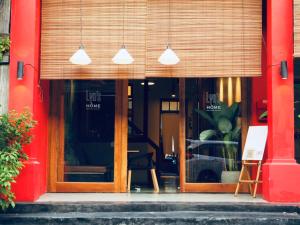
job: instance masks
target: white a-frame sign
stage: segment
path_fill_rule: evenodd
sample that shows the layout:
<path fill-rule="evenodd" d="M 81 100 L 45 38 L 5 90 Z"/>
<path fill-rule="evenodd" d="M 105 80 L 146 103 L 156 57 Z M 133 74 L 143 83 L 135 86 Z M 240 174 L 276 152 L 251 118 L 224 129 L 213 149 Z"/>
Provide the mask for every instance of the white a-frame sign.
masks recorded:
<path fill-rule="evenodd" d="M 251 194 L 254 198 L 256 197 L 257 185 L 262 182 L 259 181 L 261 170 L 261 164 L 263 157 L 265 149 L 267 139 L 268 131 L 268 126 L 250 126 L 248 130 L 246 141 L 242 157 L 242 167 L 238 183 L 235 192 L 235 196 L 237 196 L 241 183 L 247 183 Z M 257 166 L 257 173 L 254 180 L 251 178 L 248 169 L 252 166 Z M 254 184 L 254 190 L 252 193 L 252 184 Z"/>

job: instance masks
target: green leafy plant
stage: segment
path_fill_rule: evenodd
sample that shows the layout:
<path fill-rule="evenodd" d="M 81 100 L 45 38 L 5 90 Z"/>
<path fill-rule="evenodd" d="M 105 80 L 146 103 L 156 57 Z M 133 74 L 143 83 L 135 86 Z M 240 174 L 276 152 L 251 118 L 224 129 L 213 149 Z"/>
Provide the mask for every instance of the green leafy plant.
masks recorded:
<path fill-rule="evenodd" d="M 36 121 L 32 120 L 32 115 L 27 109 L 20 113 L 15 111 L 11 111 L 7 113 L 0 116 L 0 207 L 4 210 L 10 206 L 14 207 L 15 205 L 14 201 L 15 197 L 14 193 L 11 190 L 11 183 L 15 182 L 15 179 L 19 174 L 24 165 L 24 160 L 28 159 L 27 158 L 27 154 L 23 151 L 23 146 L 31 142 L 32 138 L 31 129 L 36 125 Z"/>
<path fill-rule="evenodd" d="M 10 39 L 7 35 L 7 37 L 0 37 L 0 61 L 4 60 L 3 59 L 4 54 L 8 52 L 9 52 L 10 48 Z"/>
<path fill-rule="evenodd" d="M 220 102 L 221 110 L 219 111 L 214 111 L 208 112 L 201 110 L 196 110 L 201 116 L 209 122 L 212 127 L 212 129 L 205 130 L 200 133 L 199 137 L 200 141 L 213 140 L 222 141 L 222 153 L 225 161 L 224 166 L 224 170 L 234 171 L 238 170 L 237 156 L 238 152 L 238 143 L 240 139 L 241 131 L 241 127 L 238 121 L 239 109 L 239 104 L 237 103 L 232 104 L 229 108 L 224 102 Z M 227 158 L 227 164 L 226 162 Z"/>
<path fill-rule="evenodd" d="M 259 117 L 259 119 L 267 118 L 268 114 L 267 110 L 266 112 L 265 110 Z M 300 120 L 300 114 L 296 116 L 299 118 Z"/>
<path fill-rule="evenodd" d="M 261 114 L 259 117 L 259 119 L 263 119 L 267 118 L 268 114 L 268 113 L 269 112 L 265 111 L 262 113 Z"/>

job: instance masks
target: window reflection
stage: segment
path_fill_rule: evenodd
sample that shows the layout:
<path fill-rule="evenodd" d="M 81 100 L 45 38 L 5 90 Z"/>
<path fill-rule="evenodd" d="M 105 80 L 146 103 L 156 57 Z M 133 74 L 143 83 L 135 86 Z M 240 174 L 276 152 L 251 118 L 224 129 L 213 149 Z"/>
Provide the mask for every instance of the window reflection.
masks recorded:
<path fill-rule="evenodd" d="M 241 83 L 239 78 L 224 78 L 220 79 L 187 79 L 186 82 L 186 170 L 186 182 L 195 183 L 234 183 L 238 178 L 240 162 L 241 148 L 240 149 L 241 133 L 240 103 L 241 95 Z"/>
<path fill-rule="evenodd" d="M 115 85 L 115 81 L 65 81 L 64 108 L 65 127 L 64 168 L 64 181 L 79 182 L 109 182 L 113 181 L 114 160 L 114 139 Z"/>

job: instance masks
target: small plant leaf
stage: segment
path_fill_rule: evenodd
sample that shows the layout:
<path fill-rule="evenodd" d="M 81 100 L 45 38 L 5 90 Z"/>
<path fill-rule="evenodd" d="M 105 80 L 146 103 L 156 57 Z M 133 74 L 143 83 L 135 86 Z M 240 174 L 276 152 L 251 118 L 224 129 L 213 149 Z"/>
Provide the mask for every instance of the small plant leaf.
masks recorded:
<path fill-rule="evenodd" d="M 219 129 L 221 133 L 225 134 L 229 133 L 232 129 L 232 124 L 229 119 L 228 119 L 224 117 L 223 117 L 219 119 L 218 124 L 218 129 Z"/>
<path fill-rule="evenodd" d="M 200 141 L 203 141 L 211 139 L 211 138 L 216 136 L 217 134 L 218 133 L 214 130 L 205 130 L 201 132 L 199 136 Z"/>
<path fill-rule="evenodd" d="M 266 111 L 262 113 L 259 117 L 259 119 L 262 119 L 267 118 L 268 114 L 268 112 Z"/>

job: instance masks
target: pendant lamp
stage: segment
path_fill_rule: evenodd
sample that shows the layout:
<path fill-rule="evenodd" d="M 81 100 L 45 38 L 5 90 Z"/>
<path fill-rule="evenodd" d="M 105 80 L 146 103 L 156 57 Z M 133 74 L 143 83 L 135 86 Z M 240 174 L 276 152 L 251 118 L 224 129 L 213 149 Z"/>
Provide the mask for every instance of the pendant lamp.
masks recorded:
<path fill-rule="evenodd" d="M 72 64 L 79 65 L 87 65 L 91 63 L 92 62 L 90 58 L 86 52 L 82 43 L 82 0 L 80 0 L 80 45 L 78 50 L 71 56 L 69 60 Z"/>
<path fill-rule="evenodd" d="M 131 55 L 127 50 L 124 43 L 124 37 L 125 39 L 124 30 L 124 24 L 125 6 L 125 0 L 123 0 L 123 43 L 121 47 L 114 57 L 112 59 L 113 63 L 123 65 L 132 64 L 134 61 L 133 57 Z"/>
<path fill-rule="evenodd" d="M 168 44 L 166 50 L 162 53 L 158 60 L 162 65 L 176 65 L 180 60 L 176 54 L 169 46 Z"/>
<path fill-rule="evenodd" d="M 112 61 L 116 64 L 122 64 L 124 65 L 133 63 L 134 59 L 133 58 L 127 50 L 125 46 L 126 45 L 123 45 L 116 54 L 113 58 Z"/>
<path fill-rule="evenodd" d="M 179 63 L 180 61 L 179 57 L 176 54 L 171 48 L 169 44 L 170 42 L 170 0 L 169 0 L 168 4 L 169 8 L 168 13 L 168 41 L 166 49 L 161 55 L 158 59 L 158 62 L 162 64 L 163 65 L 175 65 Z"/>

